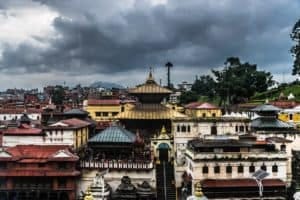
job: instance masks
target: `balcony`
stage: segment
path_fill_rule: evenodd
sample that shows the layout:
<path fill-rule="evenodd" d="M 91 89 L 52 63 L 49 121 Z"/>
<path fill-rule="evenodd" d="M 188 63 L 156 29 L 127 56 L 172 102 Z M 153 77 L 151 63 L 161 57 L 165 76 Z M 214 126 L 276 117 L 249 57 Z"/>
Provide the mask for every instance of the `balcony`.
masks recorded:
<path fill-rule="evenodd" d="M 80 161 L 80 167 L 83 169 L 119 169 L 130 170 L 149 170 L 153 169 L 153 162 L 149 161 L 137 161 L 133 162 L 127 161 Z"/>
<path fill-rule="evenodd" d="M 256 161 L 261 160 L 265 161 L 270 160 L 287 160 L 287 156 L 285 152 L 235 152 L 222 152 L 218 153 L 216 152 L 211 152 L 195 153 L 187 148 L 185 155 L 192 159 L 193 160 L 254 160 Z"/>

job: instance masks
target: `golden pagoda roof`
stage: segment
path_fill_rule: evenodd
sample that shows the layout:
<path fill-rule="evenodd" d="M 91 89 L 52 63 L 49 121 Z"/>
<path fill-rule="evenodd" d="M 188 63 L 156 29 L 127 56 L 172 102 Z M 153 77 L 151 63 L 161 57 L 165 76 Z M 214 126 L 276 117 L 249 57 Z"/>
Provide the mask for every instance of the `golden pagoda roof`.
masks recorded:
<path fill-rule="evenodd" d="M 137 105 L 131 109 L 124 112 L 119 113 L 116 117 L 118 119 L 146 119 L 150 120 L 161 119 L 168 119 L 183 118 L 187 117 L 187 116 L 183 114 L 169 108 L 161 104 L 139 104 Z"/>
<path fill-rule="evenodd" d="M 149 75 L 145 83 L 129 90 L 129 93 L 134 94 L 171 94 L 172 92 L 172 91 L 161 86 L 156 83 L 152 75 L 152 72 L 150 71 Z"/>

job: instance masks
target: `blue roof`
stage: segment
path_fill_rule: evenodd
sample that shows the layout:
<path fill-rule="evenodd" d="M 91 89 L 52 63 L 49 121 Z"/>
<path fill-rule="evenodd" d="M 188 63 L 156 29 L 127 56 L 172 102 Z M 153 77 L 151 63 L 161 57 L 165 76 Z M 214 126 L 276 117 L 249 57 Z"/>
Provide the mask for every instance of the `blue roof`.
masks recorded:
<path fill-rule="evenodd" d="M 97 134 L 88 141 L 91 142 L 96 143 L 94 142 L 101 143 L 134 143 L 136 139 L 136 135 L 131 132 L 127 130 L 120 126 L 116 125 L 113 125 L 109 127 Z"/>

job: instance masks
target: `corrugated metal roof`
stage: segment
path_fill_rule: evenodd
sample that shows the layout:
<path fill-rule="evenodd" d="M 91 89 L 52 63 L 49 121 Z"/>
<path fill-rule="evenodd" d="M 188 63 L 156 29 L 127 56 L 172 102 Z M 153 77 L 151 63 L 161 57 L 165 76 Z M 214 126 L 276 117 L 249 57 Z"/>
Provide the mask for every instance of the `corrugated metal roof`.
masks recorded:
<path fill-rule="evenodd" d="M 136 138 L 136 135 L 120 126 L 116 125 L 113 125 L 109 127 L 97 134 L 88 141 L 93 143 L 97 142 L 98 143 L 134 143 Z"/>
<path fill-rule="evenodd" d="M 262 104 L 264 105 L 260 105 L 256 107 L 253 109 L 252 110 L 252 111 L 257 112 L 263 112 L 265 111 L 270 112 L 274 111 L 272 112 L 279 112 L 281 109 L 272 105 L 268 104 Z"/>
<path fill-rule="evenodd" d="M 261 117 L 256 119 L 255 119 L 251 122 L 251 126 L 255 128 L 287 128 L 294 128 L 293 125 L 290 124 L 277 119 L 274 117 L 273 119 L 272 117 L 268 118 Z"/>
<path fill-rule="evenodd" d="M 72 110 L 65 111 L 64 114 L 71 115 L 85 115 L 89 113 L 81 109 L 70 109 Z"/>

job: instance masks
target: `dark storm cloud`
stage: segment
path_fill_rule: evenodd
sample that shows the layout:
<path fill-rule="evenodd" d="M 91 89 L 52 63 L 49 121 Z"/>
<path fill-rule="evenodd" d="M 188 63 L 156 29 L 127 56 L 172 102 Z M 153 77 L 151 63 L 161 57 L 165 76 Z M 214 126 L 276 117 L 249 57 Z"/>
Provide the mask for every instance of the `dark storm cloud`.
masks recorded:
<path fill-rule="evenodd" d="M 66 71 L 76 74 L 85 73 L 109 73 L 144 68 L 154 65 L 162 65 L 168 60 L 172 61 L 175 65 L 180 66 L 209 68 L 221 65 L 228 56 L 239 56 L 243 60 L 258 64 L 268 70 L 272 70 L 272 65 L 290 62 L 291 58 L 289 54 L 290 43 L 289 34 L 290 28 L 297 19 L 300 6 L 298 2 L 293 0 L 271 1 L 201 1 L 197 0 L 191 1 L 169 1 L 164 5 L 152 6 L 148 1 L 137 1 L 131 6 L 125 9 L 126 5 L 118 4 L 116 2 L 100 1 L 94 4 L 90 0 L 84 1 L 75 0 L 71 1 L 41 0 L 40 2 L 58 11 L 61 16 L 54 19 L 53 26 L 58 34 L 54 37 L 44 38 L 32 36 L 38 42 L 44 44 L 48 47 L 39 47 L 28 42 L 20 44 L 17 48 L 8 46 L 3 51 L 1 63 L 1 70 L 9 72 L 21 68 L 28 72 Z"/>

